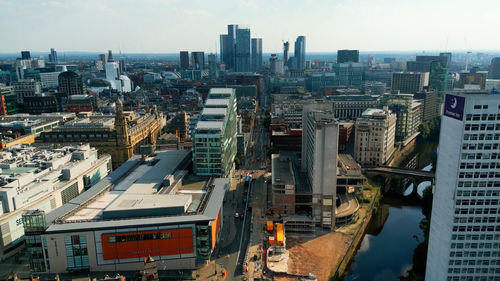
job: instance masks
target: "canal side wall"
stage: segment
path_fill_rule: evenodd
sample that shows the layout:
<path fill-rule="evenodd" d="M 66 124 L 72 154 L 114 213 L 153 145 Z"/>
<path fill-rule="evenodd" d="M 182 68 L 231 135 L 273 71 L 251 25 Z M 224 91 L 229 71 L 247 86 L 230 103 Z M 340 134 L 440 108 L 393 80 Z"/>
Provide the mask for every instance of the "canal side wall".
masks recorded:
<path fill-rule="evenodd" d="M 388 164 L 388 166 L 390 166 L 399 167 L 400 165 L 407 157 L 409 155 L 413 152 L 417 142 L 417 138 L 415 138 L 405 146 L 403 147 L 399 146 L 394 153 L 392 159 Z"/>
<path fill-rule="evenodd" d="M 373 213 L 375 204 L 379 205 L 380 196 L 380 192 L 381 188 L 376 188 L 377 191 L 367 211 L 367 213 L 362 220 L 363 220 L 355 234 L 350 245 L 342 259 L 339 262 L 333 271 L 329 279 L 332 281 L 340 281 L 346 273 L 347 268 L 354 257 L 363 239 L 366 229 L 368 225 L 371 220 Z"/>

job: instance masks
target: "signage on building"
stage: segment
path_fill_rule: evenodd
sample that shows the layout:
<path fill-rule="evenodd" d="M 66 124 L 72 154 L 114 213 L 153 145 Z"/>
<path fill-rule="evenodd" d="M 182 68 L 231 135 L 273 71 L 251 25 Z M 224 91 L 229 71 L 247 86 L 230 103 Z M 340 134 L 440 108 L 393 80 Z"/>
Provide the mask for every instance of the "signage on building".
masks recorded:
<path fill-rule="evenodd" d="M 463 97 L 448 94 L 445 96 L 444 115 L 455 119 L 461 121 L 463 120 L 463 115 L 465 102 L 465 98 Z"/>

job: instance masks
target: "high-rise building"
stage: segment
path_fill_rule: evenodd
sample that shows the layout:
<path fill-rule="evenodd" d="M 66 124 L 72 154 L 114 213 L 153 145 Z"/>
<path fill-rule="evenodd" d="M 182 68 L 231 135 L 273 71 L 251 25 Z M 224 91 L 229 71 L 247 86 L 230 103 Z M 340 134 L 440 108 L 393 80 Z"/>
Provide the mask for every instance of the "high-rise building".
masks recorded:
<path fill-rule="evenodd" d="M 424 87 L 428 86 L 429 80 L 429 72 L 392 72 L 392 90 L 399 91 L 402 93 L 410 93 L 412 94 L 423 90 Z"/>
<path fill-rule="evenodd" d="M 288 64 L 289 56 L 289 45 L 290 45 L 288 41 L 287 41 L 283 43 L 283 59 L 284 65 L 287 65 Z"/>
<path fill-rule="evenodd" d="M 221 63 L 225 64 L 226 68 L 238 72 L 247 72 L 251 71 L 251 48 L 250 29 L 247 27 L 241 27 L 237 25 L 228 25 L 228 34 L 224 34 L 220 35 L 221 57 Z"/>
<path fill-rule="evenodd" d="M 27 60 L 31 59 L 30 51 L 21 51 L 21 59 L 23 60 Z"/>
<path fill-rule="evenodd" d="M 247 28 L 242 28 L 238 27 L 236 31 L 235 55 L 235 72 L 247 72 L 251 71 L 251 42 L 250 29 L 246 27 Z"/>
<path fill-rule="evenodd" d="M 197 175 L 208 176 L 220 176 L 224 177 L 229 175 L 233 167 L 233 163 L 237 152 L 237 133 L 236 110 L 236 93 L 235 89 L 229 88 L 212 88 L 210 90 L 203 110 L 196 125 L 193 140 L 193 167 L 194 171 Z"/>
<path fill-rule="evenodd" d="M 204 52 L 192 52 L 191 55 L 191 64 L 193 68 L 193 69 L 198 70 L 204 69 L 205 67 L 205 57 Z"/>
<path fill-rule="evenodd" d="M 338 50 L 337 53 L 337 63 L 355 62 L 359 62 L 359 50 L 349 50 L 346 49 L 342 50 Z"/>
<path fill-rule="evenodd" d="M 270 70 L 271 74 L 276 75 L 283 75 L 284 73 L 284 64 L 283 60 L 277 58 L 276 54 L 272 54 L 270 59 Z"/>
<path fill-rule="evenodd" d="M 105 54 L 99 54 L 99 59 L 102 63 L 103 69 L 104 71 L 104 67 L 106 64 L 107 63 L 106 56 Z"/>
<path fill-rule="evenodd" d="M 180 51 L 180 65 L 181 69 L 185 69 L 189 68 L 190 63 L 189 62 L 189 52 L 187 51 Z"/>
<path fill-rule="evenodd" d="M 312 192 L 313 214 L 314 219 L 319 226 L 323 228 L 333 230 L 335 227 L 335 205 L 336 199 L 337 165 L 338 141 L 339 124 L 331 111 L 331 104 L 327 103 L 314 103 L 304 105 L 302 121 L 303 121 L 302 130 L 302 161 L 301 170 L 306 173 L 308 182 L 310 184 Z"/>
<path fill-rule="evenodd" d="M 346 63 L 339 63 L 331 65 L 334 73 L 335 73 L 338 85 L 353 86 L 357 88 L 361 88 L 363 76 L 363 67 L 361 63 L 351 62 Z"/>
<path fill-rule="evenodd" d="M 497 280 L 500 275 L 499 256 L 500 226 L 499 214 L 500 184 L 498 180 L 500 172 L 500 148 L 498 144 L 500 139 L 500 128 L 498 124 L 500 103 L 500 95 L 482 91 L 470 91 L 465 90 L 446 93 L 441 124 L 432 210 L 429 239 L 425 280 Z"/>
<path fill-rule="evenodd" d="M 407 61 L 407 71 L 414 72 L 429 72 L 429 86 L 438 91 L 446 91 L 448 84 L 448 69 L 449 67 L 448 62 L 451 58 L 447 55 L 440 56 L 416 56 L 416 61 Z"/>
<path fill-rule="evenodd" d="M 368 165 L 379 166 L 386 165 L 392 158 L 395 151 L 395 141 L 396 115 L 387 109 L 379 109 L 369 108 L 364 111 L 359 119 L 358 117 L 355 124 L 355 134 L 354 157 L 357 162 L 362 165 Z"/>
<path fill-rule="evenodd" d="M 299 69 L 304 69 L 305 67 L 305 58 L 306 50 L 305 52 L 306 44 L 306 40 L 305 36 L 298 36 L 295 42 L 295 46 L 294 51 L 295 58 L 294 60 L 296 65 L 293 67 Z"/>
<path fill-rule="evenodd" d="M 49 62 L 56 62 L 58 61 L 57 52 L 53 49 L 55 48 L 51 48 L 50 51 L 49 58 Z"/>
<path fill-rule="evenodd" d="M 73 71 L 65 71 L 67 72 L 62 72 L 58 77 L 58 82 L 59 86 L 58 91 L 64 93 L 68 95 L 85 95 L 86 93 L 86 87 L 82 77 L 75 72 Z"/>
<path fill-rule="evenodd" d="M 215 54 L 209 54 L 208 57 L 208 62 L 209 78 L 212 79 L 216 79 L 218 76 L 217 59 Z"/>
<path fill-rule="evenodd" d="M 262 38 L 252 38 L 251 41 L 251 50 L 252 56 L 251 54 L 252 67 L 252 71 L 258 72 L 261 71 L 262 67 Z"/>
<path fill-rule="evenodd" d="M 442 52 L 438 55 L 441 56 L 446 56 L 448 58 L 447 63 L 448 67 L 450 66 L 452 57 L 452 53 L 450 52 Z"/>
<path fill-rule="evenodd" d="M 489 69 L 488 75 L 488 79 L 500 79 L 500 57 L 496 57 L 492 59 L 491 62 Z"/>
<path fill-rule="evenodd" d="M 228 25 L 228 34 L 224 34 L 220 35 L 220 45 L 221 59 L 221 63 L 226 65 L 226 69 L 230 69 L 234 70 L 235 66 L 235 55 L 236 33 L 237 28 L 238 30 L 238 25 Z"/>
<path fill-rule="evenodd" d="M 120 67 L 119 62 L 114 61 L 111 49 L 108 52 L 108 59 L 105 65 L 106 80 L 111 84 L 111 88 L 119 91 L 120 92 L 131 92 L 131 81 L 126 75 L 122 75 L 120 71 Z"/>

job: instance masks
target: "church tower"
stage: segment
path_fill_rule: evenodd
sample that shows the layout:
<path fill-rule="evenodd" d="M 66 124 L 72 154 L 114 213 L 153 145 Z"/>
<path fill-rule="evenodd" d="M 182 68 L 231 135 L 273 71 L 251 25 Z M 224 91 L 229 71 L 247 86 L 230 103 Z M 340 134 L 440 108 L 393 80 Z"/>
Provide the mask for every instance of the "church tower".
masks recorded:
<path fill-rule="evenodd" d="M 116 105 L 115 128 L 117 137 L 117 144 L 121 146 L 122 145 L 129 145 L 128 133 L 127 122 L 124 114 L 122 101 L 119 98 L 116 104 Z"/>

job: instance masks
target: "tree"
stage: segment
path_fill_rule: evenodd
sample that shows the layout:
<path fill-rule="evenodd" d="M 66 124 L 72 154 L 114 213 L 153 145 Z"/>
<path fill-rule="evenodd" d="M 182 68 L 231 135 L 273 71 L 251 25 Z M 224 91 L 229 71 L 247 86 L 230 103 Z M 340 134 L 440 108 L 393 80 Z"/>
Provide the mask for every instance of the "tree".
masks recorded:
<path fill-rule="evenodd" d="M 267 157 L 271 157 L 272 154 L 276 154 L 280 152 L 279 151 L 277 148 L 273 147 L 272 147 L 268 149 L 266 153 Z"/>
<path fill-rule="evenodd" d="M 235 157 L 234 160 L 235 163 L 238 167 L 241 163 L 241 160 L 237 157 Z"/>
<path fill-rule="evenodd" d="M 423 122 L 425 123 L 421 123 L 418 128 L 422 138 L 425 139 L 427 139 L 429 136 L 431 132 L 429 125 L 427 122 Z"/>
<path fill-rule="evenodd" d="M 262 121 L 262 125 L 268 130 L 271 123 L 271 120 L 270 116 L 266 115 L 263 119 Z"/>

